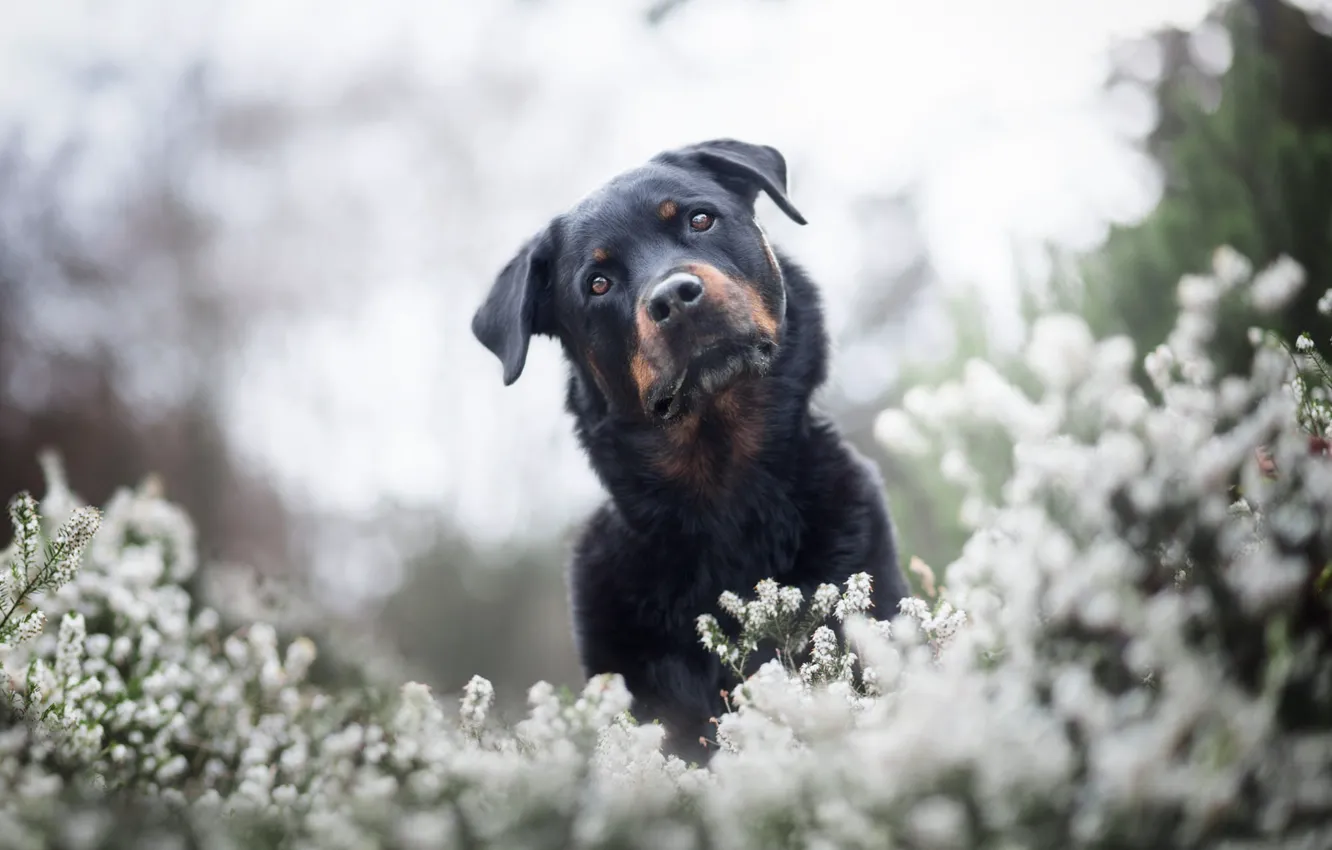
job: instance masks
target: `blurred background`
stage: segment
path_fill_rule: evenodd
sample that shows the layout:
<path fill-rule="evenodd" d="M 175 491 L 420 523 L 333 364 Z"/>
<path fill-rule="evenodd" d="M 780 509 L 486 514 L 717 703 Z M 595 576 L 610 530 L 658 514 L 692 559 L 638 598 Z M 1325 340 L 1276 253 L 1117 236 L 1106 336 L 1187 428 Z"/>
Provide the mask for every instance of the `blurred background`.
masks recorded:
<path fill-rule="evenodd" d="M 1081 312 L 1099 334 L 1129 333 L 1143 354 L 1166 337 L 1179 275 L 1209 270 L 1215 246 L 1230 243 L 1259 266 L 1285 253 L 1304 264 L 1311 284 L 1274 324 L 1332 335 L 1312 306 L 1332 277 L 1332 0 L 1041 0 L 918 2 L 899 0 L 518 0 L 350 3 L 343 0 L 72 0 L 43 4 L 0 0 L 0 494 L 43 490 L 39 451 L 56 449 L 78 494 L 95 504 L 151 474 L 197 521 L 208 581 L 263 606 L 269 586 L 301 601 L 306 621 L 379 648 L 446 693 L 480 672 L 510 701 L 536 680 L 578 685 L 562 582 L 570 531 L 600 497 L 561 407 L 564 369 L 554 342 L 535 341 L 522 381 L 503 388 L 498 362 L 470 336 L 469 318 L 499 269 L 531 231 L 605 179 L 673 145 L 724 135 L 777 146 L 787 157 L 792 198 L 811 224 L 797 228 L 761 198 L 764 226 L 824 287 L 834 345 L 833 377 L 818 401 L 883 468 L 904 552 L 944 569 L 965 540 L 957 489 L 940 478 L 938 459 L 897 457 L 875 440 L 875 421 L 913 385 L 955 375 L 972 355 L 1019 374 L 1015 350 L 1032 315 L 1054 309 Z M 1235 315 L 1222 359 L 1242 369 L 1248 317 Z M 996 446 L 986 481 L 1002 483 L 1007 454 Z"/>

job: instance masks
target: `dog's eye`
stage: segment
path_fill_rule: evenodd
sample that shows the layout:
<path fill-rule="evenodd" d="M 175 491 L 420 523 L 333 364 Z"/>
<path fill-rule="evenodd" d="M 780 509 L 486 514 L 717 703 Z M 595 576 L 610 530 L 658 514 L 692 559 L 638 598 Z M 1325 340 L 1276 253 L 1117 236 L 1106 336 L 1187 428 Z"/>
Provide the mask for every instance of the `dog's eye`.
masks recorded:
<path fill-rule="evenodd" d="M 698 232 L 702 232 L 711 228 L 715 222 L 715 218 L 712 214 L 702 211 L 696 211 L 691 215 L 690 222 L 691 229 Z"/>
<path fill-rule="evenodd" d="M 598 296 L 606 294 L 611 288 L 611 281 L 605 275 L 599 274 L 594 274 L 588 277 L 588 285 L 591 292 Z"/>

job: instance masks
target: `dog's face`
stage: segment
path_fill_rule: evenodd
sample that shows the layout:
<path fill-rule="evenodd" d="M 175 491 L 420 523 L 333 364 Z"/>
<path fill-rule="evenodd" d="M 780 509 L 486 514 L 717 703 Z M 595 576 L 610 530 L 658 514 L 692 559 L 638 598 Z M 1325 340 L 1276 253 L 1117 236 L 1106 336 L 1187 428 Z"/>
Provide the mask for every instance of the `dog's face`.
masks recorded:
<path fill-rule="evenodd" d="M 785 161 L 774 148 L 720 139 L 660 154 L 643 167 L 622 174 L 551 222 L 506 265 L 472 322 L 474 333 L 503 362 L 506 385 L 521 375 L 531 333 L 558 336 L 576 365 L 616 412 L 660 423 L 678 419 L 737 382 L 765 375 L 781 344 L 785 310 L 785 290 L 778 261 L 753 215 L 756 193 L 764 190 L 794 220 L 805 223 L 785 195 Z"/>

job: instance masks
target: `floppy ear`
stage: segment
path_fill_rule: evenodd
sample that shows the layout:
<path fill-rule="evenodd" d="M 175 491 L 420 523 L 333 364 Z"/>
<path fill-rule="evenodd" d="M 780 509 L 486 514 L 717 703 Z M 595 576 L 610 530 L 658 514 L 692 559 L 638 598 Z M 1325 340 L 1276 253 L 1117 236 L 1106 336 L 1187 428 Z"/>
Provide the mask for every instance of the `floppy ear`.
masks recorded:
<path fill-rule="evenodd" d="M 550 264 L 553 251 L 549 227 L 528 240 L 523 247 L 501 270 L 485 300 L 473 316 L 471 327 L 476 338 L 500 359 L 503 367 L 503 380 L 506 387 L 516 381 L 523 371 L 531 335 L 543 331 L 539 326 L 539 301 L 550 280 Z"/>
<path fill-rule="evenodd" d="M 724 186 L 746 200 L 752 206 L 760 190 L 765 191 L 778 207 L 791 219 L 803 225 L 807 222 L 787 197 L 786 164 L 783 156 L 775 147 L 748 143 L 732 139 L 714 139 L 661 154 L 659 158 L 665 161 L 684 161 L 707 171 Z"/>

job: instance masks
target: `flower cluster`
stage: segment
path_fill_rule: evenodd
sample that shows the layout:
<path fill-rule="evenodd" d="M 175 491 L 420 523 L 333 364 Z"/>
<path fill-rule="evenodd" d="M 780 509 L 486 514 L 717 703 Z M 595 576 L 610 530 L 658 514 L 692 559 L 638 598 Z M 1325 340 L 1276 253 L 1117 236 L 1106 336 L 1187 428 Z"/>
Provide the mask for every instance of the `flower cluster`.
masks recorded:
<path fill-rule="evenodd" d="M 862 573 L 849 578 L 845 594 L 840 593 L 835 585 L 826 584 L 818 586 L 807 608 L 802 590 L 795 587 L 784 587 L 770 579 L 761 580 L 755 587 L 756 597 L 748 602 L 732 591 L 723 592 L 719 600 L 721 609 L 739 622 L 740 634 L 733 641 L 712 614 L 701 615 L 697 620 L 697 629 L 704 648 L 714 653 L 734 673 L 743 679 L 751 656 L 763 641 L 774 641 L 778 661 L 795 673 L 795 662 L 812 638 L 828 628 L 819 625 L 835 613 L 840 620 L 853 613 L 864 613 L 871 605 L 869 575 Z"/>
<path fill-rule="evenodd" d="M 78 505 L 56 475 L 43 503 L 14 501 L 15 542 L 2 554 L 1 688 L 18 718 L 0 733 L 0 845 L 141 846 L 156 835 L 227 847 L 1014 847 L 1328 846 L 1332 828 L 1332 463 L 1310 443 L 1324 434 L 1331 380 L 1305 344 L 1279 345 L 1259 331 L 1250 375 L 1219 378 L 1207 354 L 1222 296 L 1244 297 L 1258 316 L 1299 289 L 1303 275 L 1285 260 L 1259 273 L 1233 251 L 1218 251 L 1213 272 L 1180 282 L 1180 320 L 1167 342 L 1142 360 L 1153 384 L 1144 391 L 1131 376 L 1139 355 L 1125 338 L 1096 340 L 1075 316 L 1046 316 L 1034 324 L 1026 354 L 1034 396 L 985 363 L 971 363 L 959 381 L 913 392 L 877 431 L 915 451 L 938 450 L 945 473 L 970 487 L 966 513 L 976 531 L 942 577 L 913 561 L 930 600 L 907 600 L 885 621 L 870 618 L 867 575 L 805 593 L 767 581 L 720 598 L 727 624 L 700 619 L 701 644 L 745 677 L 715 725 L 719 751 L 704 769 L 662 754 L 662 728 L 635 723 L 622 679 L 598 675 L 577 694 L 533 685 L 526 717 L 509 727 L 492 716 L 493 689 L 474 677 L 450 711 L 423 685 L 331 692 L 308 681 L 315 645 L 259 622 L 232 628 L 184 588 L 196 564 L 188 519 L 149 488 L 116 495 L 102 517 Z M 979 424 L 1008 436 L 1013 473 L 997 494 L 978 485 L 963 428 Z M 774 660 L 749 670 L 748 662 L 765 643 L 779 649 Z"/>
<path fill-rule="evenodd" d="M 46 612 L 31 606 L 30 601 L 34 594 L 57 591 L 70 582 L 77 570 L 84 551 L 100 523 L 100 514 L 93 508 L 83 508 L 73 513 L 43 548 L 38 505 L 29 494 L 20 494 L 10 502 L 9 512 L 15 531 L 15 544 L 4 569 L 0 571 L 0 657 L 40 634 L 45 626 Z"/>

